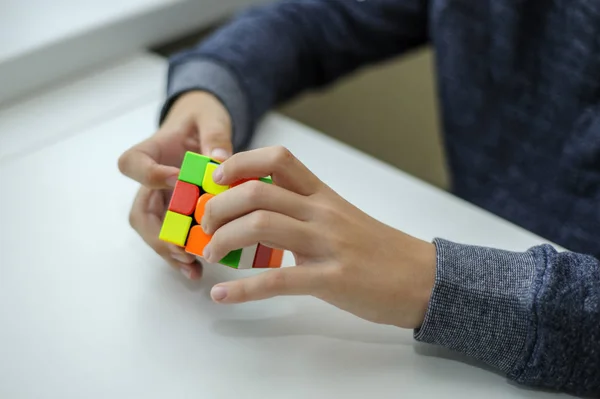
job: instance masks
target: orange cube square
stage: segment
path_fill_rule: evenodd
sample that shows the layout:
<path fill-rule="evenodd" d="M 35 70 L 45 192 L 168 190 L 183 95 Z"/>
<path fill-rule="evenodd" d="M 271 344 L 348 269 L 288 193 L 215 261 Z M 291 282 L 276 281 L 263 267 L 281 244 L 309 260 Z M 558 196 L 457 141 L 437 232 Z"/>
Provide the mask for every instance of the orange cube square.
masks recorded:
<path fill-rule="evenodd" d="M 205 246 L 210 242 L 212 236 L 205 233 L 200 225 L 197 225 L 192 227 L 190 231 L 185 249 L 185 251 L 193 255 L 202 257 Z"/>

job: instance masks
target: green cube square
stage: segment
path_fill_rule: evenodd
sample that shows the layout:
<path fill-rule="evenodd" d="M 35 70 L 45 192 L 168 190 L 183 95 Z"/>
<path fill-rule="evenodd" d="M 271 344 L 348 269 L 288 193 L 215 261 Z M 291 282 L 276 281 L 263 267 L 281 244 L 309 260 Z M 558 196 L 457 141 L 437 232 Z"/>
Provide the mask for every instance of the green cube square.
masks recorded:
<path fill-rule="evenodd" d="M 188 151 L 185 155 L 180 169 L 179 180 L 202 187 L 203 178 L 205 173 L 206 165 L 210 162 L 210 158 L 193 152 Z"/>
<path fill-rule="evenodd" d="M 268 177 L 262 177 L 258 179 L 261 181 L 269 184 L 273 184 L 272 180 L 270 176 L 266 176 Z"/>
<path fill-rule="evenodd" d="M 234 268 L 238 268 L 242 253 L 242 249 L 240 249 L 232 251 L 223 258 L 219 263 Z"/>

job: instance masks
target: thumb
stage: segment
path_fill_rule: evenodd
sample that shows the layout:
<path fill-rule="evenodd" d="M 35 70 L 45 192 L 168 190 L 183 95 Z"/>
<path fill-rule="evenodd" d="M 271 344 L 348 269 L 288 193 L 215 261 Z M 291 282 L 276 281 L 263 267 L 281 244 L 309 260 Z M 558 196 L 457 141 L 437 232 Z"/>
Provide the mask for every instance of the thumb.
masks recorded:
<path fill-rule="evenodd" d="M 215 285 L 211 291 L 211 297 L 215 302 L 227 304 L 240 303 L 265 299 L 281 295 L 312 295 L 319 283 L 316 268 L 301 266 L 302 267 L 295 266 L 267 271 L 251 277 L 228 282 Z"/>
<path fill-rule="evenodd" d="M 211 120 L 207 121 L 206 118 L 202 118 L 202 120 L 198 120 L 197 122 L 201 152 L 205 155 L 219 161 L 224 161 L 232 155 L 231 129 L 227 123 L 216 120 Z"/>
<path fill-rule="evenodd" d="M 138 144 L 125 152 L 119 157 L 118 166 L 122 174 L 130 178 L 151 189 L 161 189 L 174 187 L 179 172 L 178 168 L 160 164 L 160 156 L 161 146 L 156 137 L 152 137 Z"/>

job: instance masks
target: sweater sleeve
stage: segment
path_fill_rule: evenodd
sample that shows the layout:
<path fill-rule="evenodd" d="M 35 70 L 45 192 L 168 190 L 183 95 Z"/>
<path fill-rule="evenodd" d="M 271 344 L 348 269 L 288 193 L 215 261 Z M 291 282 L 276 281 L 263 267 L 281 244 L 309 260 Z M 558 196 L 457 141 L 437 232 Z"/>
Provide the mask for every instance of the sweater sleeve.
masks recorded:
<path fill-rule="evenodd" d="M 232 116 L 234 148 L 240 149 L 247 143 L 258 120 L 272 107 L 308 89 L 320 88 L 364 65 L 399 54 L 427 42 L 427 0 L 282 0 L 245 10 L 196 46 L 174 55 L 169 61 L 167 98 L 160 115 L 161 121 L 177 96 L 189 90 L 205 90 L 211 92 L 224 103 Z"/>
<path fill-rule="evenodd" d="M 569 252 L 559 252 L 549 245 L 540 245 L 521 253 L 460 244 L 436 238 L 437 258 L 436 281 L 424 323 L 415 333 L 415 338 L 419 341 L 440 345 L 458 351 L 496 367 L 514 381 L 531 387 L 556 390 L 577 395 L 597 397 L 600 393 L 600 262 L 591 256 Z"/>

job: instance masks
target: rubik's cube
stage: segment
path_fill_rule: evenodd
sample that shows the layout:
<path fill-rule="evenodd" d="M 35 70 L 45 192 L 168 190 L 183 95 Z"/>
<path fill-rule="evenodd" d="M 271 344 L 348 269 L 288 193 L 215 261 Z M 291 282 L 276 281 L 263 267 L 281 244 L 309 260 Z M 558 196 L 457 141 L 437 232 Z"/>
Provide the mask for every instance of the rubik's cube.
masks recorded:
<path fill-rule="evenodd" d="M 203 155 L 192 152 L 186 152 L 181 166 L 179 175 L 159 235 L 160 239 L 183 248 L 187 252 L 201 258 L 205 247 L 213 236 L 205 234 L 200 224 L 202 219 L 207 201 L 217 195 L 248 180 L 260 180 L 267 184 L 273 184 L 270 177 L 263 178 L 249 179 L 227 186 L 220 185 L 214 182 L 212 176 L 219 162 Z M 261 244 L 231 251 L 218 263 L 234 268 L 240 269 L 281 267 L 283 254 L 282 250 L 270 248 Z"/>

